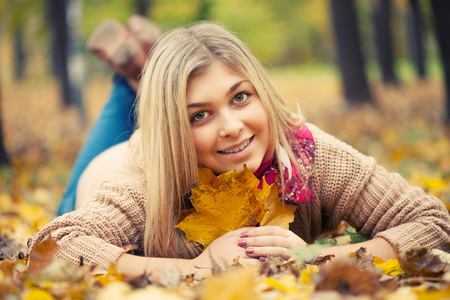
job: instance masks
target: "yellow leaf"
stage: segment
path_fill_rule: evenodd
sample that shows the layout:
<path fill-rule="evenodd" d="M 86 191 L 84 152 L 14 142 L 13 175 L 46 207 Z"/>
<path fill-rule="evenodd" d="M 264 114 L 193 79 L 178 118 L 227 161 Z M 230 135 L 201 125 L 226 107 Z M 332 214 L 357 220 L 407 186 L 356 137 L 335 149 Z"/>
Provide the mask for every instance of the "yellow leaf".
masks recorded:
<path fill-rule="evenodd" d="M 388 274 L 394 276 L 396 276 L 401 275 L 405 273 L 403 269 L 401 267 L 397 259 L 391 259 L 384 261 L 378 257 L 374 257 L 374 261 L 373 264 L 374 266 L 383 270 L 384 274 Z"/>
<path fill-rule="evenodd" d="M 184 231 L 188 241 L 194 241 L 202 244 L 205 248 L 214 240 L 226 233 L 243 227 L 254 226 L 260 222 L 265 212 L 266 204 L 257 200 L 253 190 L 231 177 L 227 181 L 223 182 L 217 190 L 207 185 L 201 185 L 193 189 L 193 193 L 191 201 L 196 211 L 188 216 L 176 226 Z"/>
<path fill-rule="evenodd" d="M 448 287 L 444 290 L 432 290 L 416 288 L 412 290 L 417 294 L 417 299 L 420 300 L 425 300 L 444 299 L 449 299 L 450 297 L 450 287 Z"/>
<path fill-rule="evenodd" d="M 268 210 L 261 221 L 261 225 L 272 226 L 277 226 L 281 227 L 285 229 L 289 229 L 289 223 L 292 223 L 294 220 L 294 213 L 297 208 L 297 206 L 290 204 L 286 204 L 282 202 L 279 198 L 279 192 L 275 184 L 270 187 L 264 182 L 263 185 L 263 191 L 265 186 L 270 189 L 270 194 L 265 198 L 264 202 L 266 202 L 268 206 L 267 209 Z"/>
<path fill-rule="evenodd" d="M 112 282 L 119 282 L 124 281 L 125 277 L 125 276 L 117 271 L 116 266 L 117 263 L 114 263 L 109 266 L 107 274 L 100 274 L 94 275 L 96 282 L 97 282 L 102 286 L 106 286 Z"/>
<path fill-rule="evenodd" d="M 296 285 L 297 281 L 295 276 L 292 274 L 288 274 L 290 275 L 284 275 L 283 277 L 279 278 L 270 277 L 265 279 L 264 282 L 272 288 L 278 289 L 282 292 L 287 293 L 294 293 L 298 290 Z"/>
<path fill-rule="evenodd" d="M 25 300 L 52 300 L 54 299 L 52 295 L 46 291 L 36 288 L 32 288 L 26 295 Z"/>
<path fill-rule="evenodd" d="M 202 184 L 211 186 L 213 188 L 217 189 L 222 183 L 214 174 L 211 169 L 205 168 L 200 168 L 199 171 L 199 177 L 200 183 L 198 184 Z"/>
<path fill-rule="evenodd" d="M 421 177 L 420 179 L 423 184 L 424 184 L 426 188 L 434 190 L 444 189 L 447 185 L 446 181 L 442 180 L 444 179 L 436 178 L 429 178 Z"/>
<path fill-rule="evenodd" d="M 318 266 L 309 264 L 306 264 L 306 269 L 301 272 L 301 276 L 300 279 L 303 284 L 307 284 L 310 283 L 312 277 L 320 272 Z"/>
<path fill-rule="evenodd" d="M 217 177 L 218 179 L 219 180 L 223 182 L 228 181 L 232 178 L 233 178 L 237 181 L 253 190 L 254 190 L 258 187 L 259 183 L 259 181 L 249 169 L 244 165 L 244 167 L 242 171 L 235 171 L 235 170 L 225 173 L 222 174 Z"/>
<path fill-rule="evenodd" d="M 221 275 L 210 278 L 203 281 L 204 287 L 204 293 L 202 297 L 203 300 L 230 300 L 228 299 L 238 300 L 257 299 L 258 296 L 255 290 L 256 272 L 250 268 L 237 268 L 235 269 L 231 269 Z"/>

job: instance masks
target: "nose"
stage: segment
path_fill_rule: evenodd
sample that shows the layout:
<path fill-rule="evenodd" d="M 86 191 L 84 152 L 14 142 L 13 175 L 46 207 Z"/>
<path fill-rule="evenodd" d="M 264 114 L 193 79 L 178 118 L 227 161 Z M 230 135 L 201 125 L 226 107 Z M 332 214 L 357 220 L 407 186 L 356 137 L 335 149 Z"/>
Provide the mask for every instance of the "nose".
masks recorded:
<path fill-rule="evenodd" d="M 242 121 L 235 111 L 234 114 L 232 112 L 228 112 L 224 114 L 223 114 L 221 118 L 220 119 L 220 124 L 219 135 L 222 137 L 234 137 L 238 136 L 241 130 L 243 129 L 244 125 Z"/>

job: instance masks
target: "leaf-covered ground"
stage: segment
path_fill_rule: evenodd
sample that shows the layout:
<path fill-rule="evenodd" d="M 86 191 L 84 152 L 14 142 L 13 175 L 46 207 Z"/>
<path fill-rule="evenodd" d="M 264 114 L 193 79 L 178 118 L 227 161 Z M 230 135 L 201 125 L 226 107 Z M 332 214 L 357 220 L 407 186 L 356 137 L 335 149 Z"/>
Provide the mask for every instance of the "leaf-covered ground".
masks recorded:
<path fill-rule="evenodd" d="M 79 298 L 98 299 L 158 297 L 168 299 L 255 299 L 342 298 L 349 294 L 364 298 L 372 297 L 390 299 L 435 299 L 450 297 L 450 275 L 446 263 L 450 261 L 444 250 L 431 253 L 419 249 L 414 253 L 402 254 L 398 260 L 383 262 L 362 252 L 354 254 L 348 264 L 332 265 L 328 268 L 320 268 L 320 262 L 301 262 L 285 264 L 273 260 L 258 270 L 236 267 L 201 282 L 190 280 L 178 283 L 176 271 L 169 266 L 164 276 L 164 288 L 149 284 L 146 278 L 130 283 L 112 269 L 106 276 L 91 275 L 88 270 L 63 262 L 54 262 L 48 266 L 48 256 L 57 249 L 50 241 L 38 252 L 30 265 L 26 267 L 27 241 L 35 232 L 52 219 L 70 172 L 70 168 L 88 130 L 109 92 L 110 82 L 106 79 L 92 80 L 86 85 L 85 96 L 88 123 L 84 128 L 80 126 L 77 112 L 73 109 L 62 109 L 58 101 L 57 89 L 54 82 L 44 79 L 38 81 L 8 84 L 2 87 L 1 109 L 6 145 L 14 168 L 0 171 L 0 257 L 0 298 L 13 299 L 58 299 Z M 369 106 L 348 109 L 340 97 L 338 83 L 334 77 L 302 76 L 290 70 L 272 74 L 275 84 L 294 110 L 297 102 L 308 120 L 352 145 L 364 153 L 374 156 L 378 162 L 389 170 L 399 172 L 412 184 L 420 186 L 439 198 L 450 208 L 450 142 L 440 121 L 443 113 L 442 87 L 439 81 L 409 82 L 397 88 L 391 87 L 375 86 L 373 92 L 377 99 L 377 109 Z M 298 253 L 303 258 L 307 253 Z M 344 238 L 336 238 L 340 243 Z"/>

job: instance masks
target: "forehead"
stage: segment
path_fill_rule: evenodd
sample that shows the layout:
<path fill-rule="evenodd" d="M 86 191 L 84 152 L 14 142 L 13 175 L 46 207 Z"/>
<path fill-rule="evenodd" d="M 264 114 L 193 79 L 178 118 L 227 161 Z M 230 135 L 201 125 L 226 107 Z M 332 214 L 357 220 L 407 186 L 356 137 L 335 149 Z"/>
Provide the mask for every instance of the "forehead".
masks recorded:
<path fill-rule="evenodd" d="M 244 80 L 247 81 L 247 78 L 239 72 L 234 70 L 225 64 L 220 62 L 215 62 L 202 72 L 192 77 L 188 83 L 187 90 L 187 96 L 188 100 L 193 97 L 199 96 L 210 91 L 210 93 L 217 93 L 222 91 L 226 91 L 231 88 L 235 84 Z"/>

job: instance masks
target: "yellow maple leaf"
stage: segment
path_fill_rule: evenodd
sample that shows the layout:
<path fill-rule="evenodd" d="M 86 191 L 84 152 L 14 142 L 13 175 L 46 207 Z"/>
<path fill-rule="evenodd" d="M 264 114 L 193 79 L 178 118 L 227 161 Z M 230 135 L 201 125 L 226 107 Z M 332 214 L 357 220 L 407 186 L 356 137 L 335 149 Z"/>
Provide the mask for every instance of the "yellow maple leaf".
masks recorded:
<path fill-rule="evenodd" d="M 297 208 L 297 206 L 290 204 L 283 203 L 283 201 L 279 200 L 279 193 L 276 185 L 269 186 L 264 180 L 262 190 L 268 189 L 270 194 L 264 197 L 264 202 L 267 203 L 267 211 L 260 223 L 261 226 L 277 226 L 281 227 L 285 229 L 289 229 L 289 224 L 294 221 L 294 213 Z"/>
<path fill-rule="evenodd" d="M 253 190 L 231 177 L 228 181 L 223 182 L 217 190 L 207 185 L 201 185 L 193 189 L 193 193 L 191 202 L 196 211 L 188 216 L 176 226 L 184 231 L 188 241 L 194 241 L 202 244 L 205 248 L 213 241 L 227 232 L 236 230 L 243 227 L 254 226 L 259 223 L 264 215 L 267 205 L 263 202 L 258 201 Z"/>
<path fill-rule="evenodd" d="M 211 170 L 204 168 L 199 169 L 199 184 L 192 192 L 191 202 L 195 211 L 186 216 L 176 227 L 183 230 L 188 241 L 194 241 L 206 247 L 213 241 L 227 232 L 236 230 L 243 227 L 260 225 L 275 225 L 287 229 L 294 218 L 294 213 L 296 206 L 282 203 L 278 198 L 278 189 L 276 185 L 268 185 L 263 178 L 263 186 L 258 190 L 259 181 L 245 165 L 243 171 L 231 171 L 220 175 L 216 177 Z"/>

